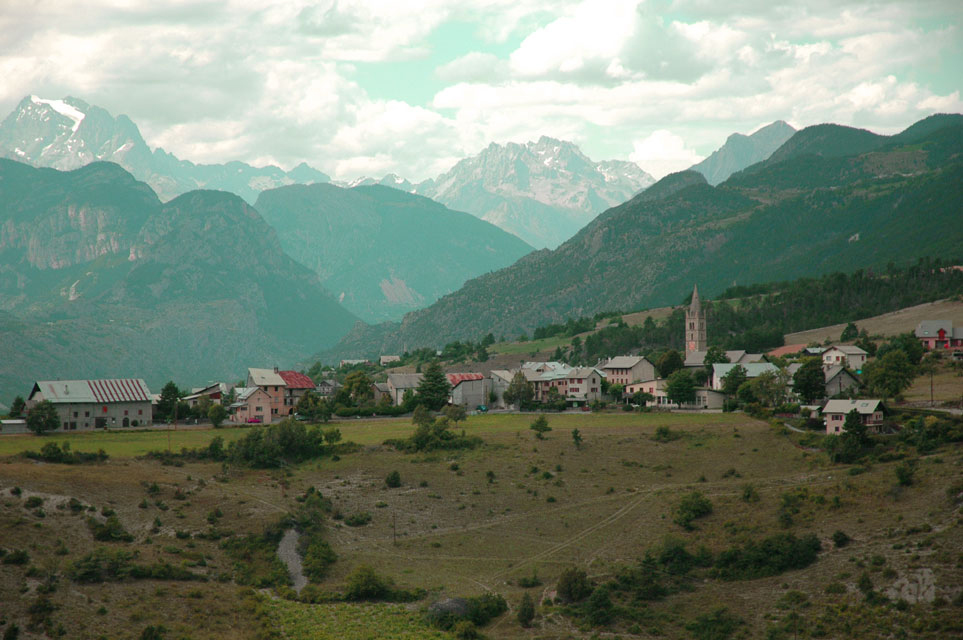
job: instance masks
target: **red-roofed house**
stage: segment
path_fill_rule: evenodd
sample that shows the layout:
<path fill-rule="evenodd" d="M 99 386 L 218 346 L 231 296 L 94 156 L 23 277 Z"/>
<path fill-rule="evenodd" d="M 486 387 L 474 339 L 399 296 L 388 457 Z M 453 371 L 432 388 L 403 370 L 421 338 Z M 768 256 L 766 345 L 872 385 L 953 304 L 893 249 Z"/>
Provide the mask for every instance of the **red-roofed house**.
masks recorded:
<path fill-rule="evenodd" d="M 284 407 L 281 414 L 292 415 L 295 411 L 297 404 L 307 391 L 315 389 L 315 385 L 312 379 L 308 376 L 300 372 L 288 370 L 290 371 L 279 371 L 278 375 L 284 380 L 285 384 L 283 398 Z"/>
<path fill-rule="evenodd" d="M 450 404 L 461 405 L 471 408 L 488 404 L 488 382 L 482 373 L 447 373 L 447 378 L 452 387 L 449 398 Z"/>
<path fill-rule="evenodd" d="M 248 374 L 247 387 L 260 387 L 271 399 L 271 416 L 288 416 L 294 414 L 297 403 L 306 392 L 315 388 L 313 381 L 307 375 L 294 371 L 279 371 L 276 366 L 274 369 L 268 369 L 248 368 Z"/>

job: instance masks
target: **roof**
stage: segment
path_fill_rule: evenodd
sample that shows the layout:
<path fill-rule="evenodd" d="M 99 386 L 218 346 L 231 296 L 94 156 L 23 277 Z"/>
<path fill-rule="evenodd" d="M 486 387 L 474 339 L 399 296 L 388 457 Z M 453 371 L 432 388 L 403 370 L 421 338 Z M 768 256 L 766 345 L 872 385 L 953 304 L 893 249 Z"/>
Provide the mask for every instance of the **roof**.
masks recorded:
<path fill-rule="evenodd" d="M 311 389 L 315 388 L 315 384 L 309 376 L 299 372 L 289 370 L 287 371 L 281 371 L 277 373 L 282 379 L 288 388 L 297 389 Z"/>
<path fill-rule="evenodd" d="M 857 399 L 853 400 L 843 399 L 837 399 L 835 400 L 829 400 L 823 408 L 823 413 L 838 413 L 847 414 L 854 409 L 860 414 L 871 414 L 882 408 L 882 401 L 878 399 Z"/>
<path fill-rule="evenodd" d="M 457 387 L 461 382 L 483 380 L 484 376 L 480 373 L 449 373 L 445 375 L 452 387 Z"/>
<path fill-rule="evenodd" d="M 417 388 L 422 379 L 423 374 L 417 373 L 389 373 L 387 379 L 387 381 L 390 386 L 397 389 Z"/>
<path fill-rule="evenodd" d="M 749 354 L 744 350 L 728 350 L 724 352 L 730 363 L 741 363 L 761 359 L 761 355 L 753 354 Z M 705 365 L 705 357 L 708 351 L 694 351 L 687 354 L 684 363 L 684 367 L 701 367 Z"/>
<path fill-rule="evenodd" d="M 273 369 L 248 368 L 248 378 L 255 386 L 286 386 L 285 382 L 278 372 Z"/>
<path fill-rule="evenodd" d="M 837 350 L 847 355 L 869 355 L 866 351 L 854 345 L 835 345 L 826 350 L 828 351 Z"/>
<path fill-rule="evenodd" d="M 98 380 L 73 380 L 37 381 L 31 394 L 31 398 L 38 390 L 45 399 L 55 403 L 102 403 L 125 402 L 151 402 L 151 394 L 143 379 L 100 379 Z"/>
<path fill-rule="evenodd" d="M 767 362 L 761 363 L 719 363 L 713 364 L 713 377 L 721 378 L 728 374 L 734 367 L 739 366 L 745 369 L 747 378 L 755 378 L 767 371 L 776 373 L 780 370 L 774 365 Z"/>
<path fill-rule="evenodd" d="M 497 377 L 509 382 L 511 382 L 513 378 L 514 374 L 512 371 L 506 370 L 492 370 L 489 374 L 493 377 Z"/>
<path fill-rule="evenodd" d="M 376 390 L 382 393 L 389 393 L 389 388 L 386 382 L 376 382 L 372 384 Z"/>
<path fill-rule="evenodd" d="M 837 376 L 843 373 L 849 376 L 855 380 L 856 378 L 849 373 L 846 368 L 840 365 L 836 365 L 828 367 L 824 370 L 825 380 L 827 384 L 829 382 Z"/>
<path fill-rule="evenodd" d="M 586 378 L 596 373 L 602 376 L 602 372 L 598 369 L 594 367 L 577 367 L 569 371 L 566 376 L 568 378 Z"/>
<path fill-rule="evenodd" d="M 952 335 L 953 331 L 953 322 L 946 320 L 930 320 L 928 321 L 921 321 L 916 328 L 915 333 L 916 337 L 920 338 L 927 337 L 938 337 L 938 332 L 942 329 L 947 335 Z"/>
<path fill-rule="evenodd" d="M 599 368 L 603 369 L 630 369 L 646 359 L 644 356 L 617 356 L 610 359 Z"/>

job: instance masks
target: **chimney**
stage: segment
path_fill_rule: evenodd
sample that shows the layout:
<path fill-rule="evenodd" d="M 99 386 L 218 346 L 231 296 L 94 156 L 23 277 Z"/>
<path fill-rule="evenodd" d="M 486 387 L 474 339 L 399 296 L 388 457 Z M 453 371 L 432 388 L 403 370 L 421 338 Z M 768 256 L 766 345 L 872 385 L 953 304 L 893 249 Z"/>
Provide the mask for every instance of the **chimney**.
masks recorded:
<path fill-rule="evenodd" d="M 275 365 L 273 371 L 274 369 L 274 373 L 278 373 L 279 371 L 278 367 L 279 366 Z"/>

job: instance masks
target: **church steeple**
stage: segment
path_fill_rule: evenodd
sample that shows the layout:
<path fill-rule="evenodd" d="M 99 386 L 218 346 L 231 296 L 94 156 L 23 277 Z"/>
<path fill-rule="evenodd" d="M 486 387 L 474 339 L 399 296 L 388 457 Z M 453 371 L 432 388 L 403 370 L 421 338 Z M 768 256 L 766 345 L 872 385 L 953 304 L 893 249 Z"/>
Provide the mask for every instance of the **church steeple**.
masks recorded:
<path fill-rule="evenodd" d="M 702 308 L 698 293 L 697 285 L 694 286 L 691 302 L 686 312 L 685 327 L 685 340 L 686 354 L 698 351 L 707 351 L 706 313 Z"/>

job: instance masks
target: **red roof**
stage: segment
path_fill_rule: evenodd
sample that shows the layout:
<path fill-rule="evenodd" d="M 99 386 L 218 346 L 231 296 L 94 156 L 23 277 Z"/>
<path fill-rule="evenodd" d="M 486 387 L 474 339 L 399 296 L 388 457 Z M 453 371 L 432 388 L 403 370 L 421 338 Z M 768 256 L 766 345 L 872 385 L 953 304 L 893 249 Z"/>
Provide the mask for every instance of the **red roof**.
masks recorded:
<path fill-rule="evenodd" d="M 786 345 L 767 352 L 767 355 L 776 357 L 780 357 L 786 355 L 798 353 L 802 351 L 806 348 L 807 344 L 794 344 L 792 345 Z"/>
<path fill-rule="evenodd" d="M 297 371 L 279 371 L 278 374 L 284 381 L 288 389 L 312 389 L 316 386 L 310 377 Z"/>
<path fill-rule="evenodd" d="M 142 380 L 138 379 L 103 379 L 99 380 L 88 380 L 87 383 L 91 390 L 96 402 L 100 403 L 119 402 L 138 402 L 150 401 L 150 394 Z"/>
<path fill-rule="evenodd" d="M 450 373 L 446 375 L 448 380 L 452 387 L 455 387 L 462 382 L 467 381 L 483 380 L 484 376 L 480 373 Z"/>

